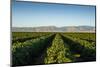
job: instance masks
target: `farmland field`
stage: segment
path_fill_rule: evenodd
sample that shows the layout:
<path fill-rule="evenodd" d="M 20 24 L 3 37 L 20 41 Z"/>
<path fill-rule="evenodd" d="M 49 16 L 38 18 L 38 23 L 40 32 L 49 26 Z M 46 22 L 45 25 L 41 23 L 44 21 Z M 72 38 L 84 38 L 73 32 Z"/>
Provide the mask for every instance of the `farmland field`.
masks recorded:
<path fill-rule="evenodd" d="M 58 32 L 13 32 L 12 35 L 12 65 L 15 66 L 31 65 L 44 64 L 48 64 L 65 63 L 80 62 L 95 61 L 96 59 L 96 34 L 94 33 L 86 33 L 68 32 L 64 33 Z"/>

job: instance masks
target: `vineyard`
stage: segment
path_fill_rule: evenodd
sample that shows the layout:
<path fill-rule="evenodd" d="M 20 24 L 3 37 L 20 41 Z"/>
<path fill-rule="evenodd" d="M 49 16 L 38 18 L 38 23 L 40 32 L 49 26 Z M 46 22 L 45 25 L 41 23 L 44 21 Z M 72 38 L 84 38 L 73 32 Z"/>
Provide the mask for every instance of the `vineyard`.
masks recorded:
<path fill-rule="evenodd" d="M 65 63 L 80 62 L 95 61 L 96 59 L 96 34 L 94 33 L 74 33 L 70 32 L 68 33 L 52 32 L 38 32 L 40 33 L 36 32 L 13 32 L 12 35 L 12 65 L 15 66 L 33 65 L 42 64 L 50 64 Z"/>

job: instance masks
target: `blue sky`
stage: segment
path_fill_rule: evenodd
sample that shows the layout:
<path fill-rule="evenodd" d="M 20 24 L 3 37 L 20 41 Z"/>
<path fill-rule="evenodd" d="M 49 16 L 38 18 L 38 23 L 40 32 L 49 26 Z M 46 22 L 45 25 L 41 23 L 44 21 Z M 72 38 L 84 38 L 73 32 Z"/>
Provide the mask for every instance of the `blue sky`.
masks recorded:
<path fill-rule="evenodd" d="M 82 25 L 95 26 L 95 6 L 84 6 L 76 5 L 72 5 L 66 4 L 68 5 L 56 4 L 51 4 L 43 3 L 27 2 L 13 2 L 12 5 L 12 26 L 15 27 L 31 27 L 46 26 L 55 26 L 59 27 L 66 26 L 78 26 Z"/>

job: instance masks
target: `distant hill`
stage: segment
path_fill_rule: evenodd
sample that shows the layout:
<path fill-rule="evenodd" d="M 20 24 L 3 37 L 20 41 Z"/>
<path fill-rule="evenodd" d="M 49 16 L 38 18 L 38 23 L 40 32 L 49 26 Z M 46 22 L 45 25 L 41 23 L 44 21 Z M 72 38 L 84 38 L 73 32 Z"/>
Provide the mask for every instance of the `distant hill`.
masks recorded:
<path fill-rule="evenodd" d="M 66 26 L 62 27 L 50 26 L 41 26 L 39 27 L 12 27 L 12 32 L 95 32 L 95 27 L 91 26 Z"/>

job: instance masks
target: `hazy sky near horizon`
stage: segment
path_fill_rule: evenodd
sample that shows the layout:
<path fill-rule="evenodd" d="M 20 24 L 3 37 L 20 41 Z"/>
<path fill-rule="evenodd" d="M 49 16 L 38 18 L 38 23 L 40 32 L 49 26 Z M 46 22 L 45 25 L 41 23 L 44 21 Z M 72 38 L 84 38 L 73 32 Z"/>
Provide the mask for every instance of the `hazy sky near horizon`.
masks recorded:
<path fill-rule="evenodd" d="M 65 4 L 67 5 L 61 4 L 56 4 L 44 3 L 28 2 L 13 2 L 12 5 L 12 26 L 15 27 L 30 27 L 45 26 L 55 26 L 59 27 L 66 26 L 78 26 L 82 25 L 95 26 L 95 6 L 85 6 L 77 5 Z"/>

